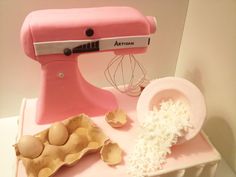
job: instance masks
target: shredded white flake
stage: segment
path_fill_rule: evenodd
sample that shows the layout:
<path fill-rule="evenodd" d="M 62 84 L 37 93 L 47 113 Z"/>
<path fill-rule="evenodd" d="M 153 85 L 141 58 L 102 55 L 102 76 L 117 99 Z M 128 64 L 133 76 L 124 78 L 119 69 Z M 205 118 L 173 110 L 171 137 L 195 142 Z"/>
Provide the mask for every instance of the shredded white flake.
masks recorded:
<path fill-rule="evenodd" d="M 171 146 L 177 143 L 178 138 L 184 135 L 188 130 L 191 126 L 189 122 L 190 118 L 189 111 L 187 105 L 183 102 L 178 100 L 178 101 L 169 100 L 161 102 L 159 110 L 155 106 L 152 111 L 148 112 L 142 122 L 140 122 L 140 133 L 137 139 L 133 149 L 129 155 L 128 153 L 128 162 L 127 169 L 129 174 L 134 177 L 143 177 L 158 170 L 162 169 L 163 164 L 167 162 L 166 161 L 167 155 L 171 153 Z"/>

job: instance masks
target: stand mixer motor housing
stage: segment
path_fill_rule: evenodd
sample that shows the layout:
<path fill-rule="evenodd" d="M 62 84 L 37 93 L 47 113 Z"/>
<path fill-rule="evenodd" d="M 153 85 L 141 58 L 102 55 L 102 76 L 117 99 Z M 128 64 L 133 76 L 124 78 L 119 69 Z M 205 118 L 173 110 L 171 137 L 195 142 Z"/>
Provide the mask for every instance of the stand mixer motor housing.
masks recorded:
<path fill-rule="evenodd" d="M 82 76 L 77 65 L 77 56 L 82 53 L 95 52 L 112 51 L 117 55 L 141 53 L 145 52 L 150 42 L 150 34 L 155 32 L 156 28 L 155 18 L 150 16 L 144 16 L 138 11 L 130 7 L 101 7 L 97 8 L 61 9 L 40 10 L 30 13 L 26 18 L 23 24 L 21 32 L 21 43 L 26 54 L 31 58 L 37 61 L 41 64 L 42 73 L 42 77 L 40 93 L 37 105 L 36 120 L 37 124 L 44 124 L 62 120 L 70 116 L 82 113 L 86 113 L 90 116 L 100 115 L 117 107 L 118 106 L 115 98 L 111 92 L 96 87 L 87 82 Z"/>

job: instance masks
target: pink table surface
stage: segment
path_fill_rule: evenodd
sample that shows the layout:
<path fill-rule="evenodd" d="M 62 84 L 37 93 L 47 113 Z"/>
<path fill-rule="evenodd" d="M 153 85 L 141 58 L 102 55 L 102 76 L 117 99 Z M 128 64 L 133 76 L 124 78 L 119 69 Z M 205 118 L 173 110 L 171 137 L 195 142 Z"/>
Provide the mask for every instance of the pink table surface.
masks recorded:
<path fill-rule="evenodd" d="M 131 151 L 138 133 L 138 123 L 136 117 L 136 109 L 137 97 L 131 97 L 120 93 L 112 89 L 111 90 L 115 95 L 118 101 L 120 108 L 124 109 L 127 113 L 129 117 L 128 124 L 124 127 L 119 129 L 115 129 L 109 126 L 105 121 L 104 116 L 92 117 L 93 120 L 113 141 L 118 143 L 123 150 L 124 154 L 123 162 L 119 165 L 115 167 L 111 167 L 106 165 L 100 158 L 99 153 L 91 154 L 83 158 L 75 165 L 71 167 L 62 167 L 55 175 L 55 177 L 92 177 L 96 176 L 111 177 L 128 177 L 126 166 L 127 154 Z M 201 133 L 193 139 L 181 145 L 175 146 L 172 149 L 172 154 L 168 157 L 167 162 L 164 166 L 163 170 L 157 171 L 156 174 L 157 175 L 176 170 L 190 167 L 200 165 L 206 163 L 218 161 L 220 158 L 219 154 L 209 142 L 205 136 Z M 19 120 L 19 136 L 28 134 L 32 135 L 44 129 L 49 127 L 51 125 L 37 125 L 35 122 L 35 111 L 37 99 L 25 99 L 22 103 L 21 114 Z M 16 174 L 17 177 L 27 177 L 23 164 L 20 160 L 18 163 Z"/>

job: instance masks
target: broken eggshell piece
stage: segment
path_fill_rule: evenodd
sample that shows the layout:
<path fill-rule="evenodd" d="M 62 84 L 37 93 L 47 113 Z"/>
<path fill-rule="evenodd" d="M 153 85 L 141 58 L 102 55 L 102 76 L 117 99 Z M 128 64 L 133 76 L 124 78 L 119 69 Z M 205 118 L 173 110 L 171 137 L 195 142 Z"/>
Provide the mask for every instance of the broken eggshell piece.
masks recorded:
<path fill-rule="evenodd" d="M 121 109 L 117 109 L 115 110 L 110 112 L 106 114 L 105 121 L 106 119 L 107 123 L 111 125 L 112 127 L 117 128 L 124 126 L 127 122 L 127 117 L 126 113 L 122 110 Z"/>
<path fill-rule="evenodd" d="M 101 159 L 106 163 L 109 165 L 115 165 L 119 164 L 122 160 L 122 151 L 117 143 L 114 143 L 108 140 L 104 145 L 100 151 Z"/>
<path fill-rule="evenodd" d="M 29 177 L 49 177 L 55 174 L 58 169 L 64 165 L 71 166 L 78 162 L 81 158 L 87 154 L 100 151 L 99 150 L 109 138 L 104 134 L 100 128 L 96 126 L 88 116 L 82 114 L 82 115 L 77 116 L 67 119 L 62 122 L 68 132 L 68 138 L 64 145 L 52 145 L 49 141 L 49 135 L 50 128 L 44 130 L 31 137 L 34 139 L 39 140 L 44 148 L 37 158 L 29 158 L 22 153 L 26 152 L 21 150 L 21 146 L 19 146 L 20 141 L 14 145 L 16 153 L 18 159 L 22 161 L 25 168 L 26 172 Z M 33 150 L 36 147 L 30 144 Z"/>

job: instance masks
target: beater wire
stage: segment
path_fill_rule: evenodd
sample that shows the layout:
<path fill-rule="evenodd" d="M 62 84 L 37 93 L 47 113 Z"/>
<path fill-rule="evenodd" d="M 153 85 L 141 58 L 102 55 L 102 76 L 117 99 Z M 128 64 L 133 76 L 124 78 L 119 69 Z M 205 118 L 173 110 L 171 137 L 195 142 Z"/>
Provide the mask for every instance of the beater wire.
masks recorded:
<path fill-rule="evenodd" d="M 118 59 L 123 56 L 114 56 L 116 57 L 112 58 L 110 62 L 109 62 L 107 67 L 104 73 L 106 79 L 110 84 L 111 85 L 115 88 L 116 88 L 115 84 L 113 83 L 112 74 L 110 72 L 109 68 L 111 68 L 111 67 L 116 61 Z"/>
<path fill-rule="evenodd" d="M 143 84 L 146 80 L 147 82 L 146 76 L 146 72 L 144 68 L 138 60 L 131 54 L 130 54 L 126 56 L 124 55 L 117 55 L 111 59 L 111 60 L 108 64 L 104 72 L 105 77 L 106 79 L 110 84 L 112 86 L 116 89 L 122 93 L 124 93 L 132 96 L 136 96 L 140 95 L 141 91 L 141 84 Z M 125 67 L 130 69 L 130 71 L 124 71 Z M 138 79 L 136 77 L 140 75 L 142 76 Z M 130 66 L 126 66 L 126 63 L 127 64 L 131 65 Z"/>

